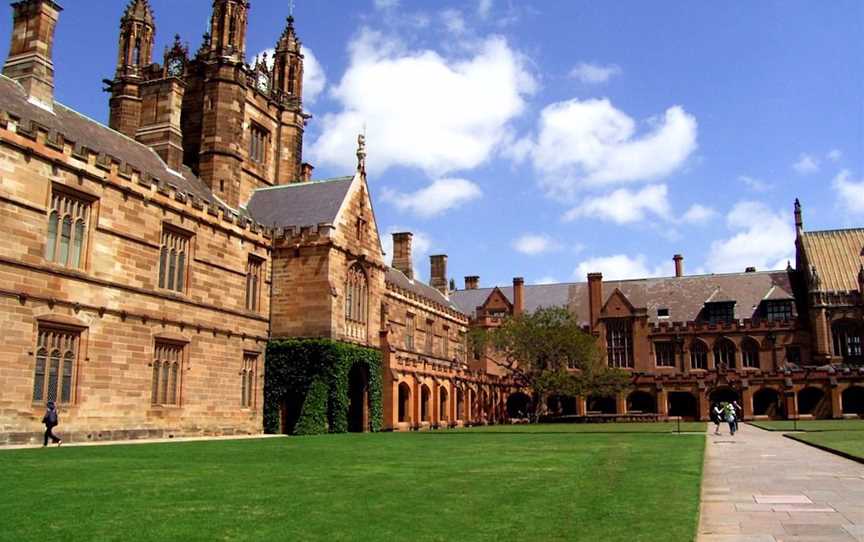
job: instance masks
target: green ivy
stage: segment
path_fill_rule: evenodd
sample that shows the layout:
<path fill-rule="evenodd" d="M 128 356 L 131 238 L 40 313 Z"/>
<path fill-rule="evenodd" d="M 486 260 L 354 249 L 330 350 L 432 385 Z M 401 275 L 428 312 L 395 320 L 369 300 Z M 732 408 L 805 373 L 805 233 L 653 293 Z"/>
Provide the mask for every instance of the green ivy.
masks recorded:
<path fill-rule="evenodd" d="M 369 412 L 371 430 L 380 431 L 383 425 L 382 379 L 381 356 L 379 351 L 326 339 L 290 339 L 270 341 L 267 348 L 264 393 L 264 431 L 271 434 L 280 432 L 280 405 L 287 400 L 291 402 L 290 408 L 300 412 L 293 430 L 294 435 L 304 435 L 347 432 L 349 426 L 348 413 L 350 401 L 349 392 L 349 376 L 353 367 L 358 364 L 367 370 L 368 378 Z"/>

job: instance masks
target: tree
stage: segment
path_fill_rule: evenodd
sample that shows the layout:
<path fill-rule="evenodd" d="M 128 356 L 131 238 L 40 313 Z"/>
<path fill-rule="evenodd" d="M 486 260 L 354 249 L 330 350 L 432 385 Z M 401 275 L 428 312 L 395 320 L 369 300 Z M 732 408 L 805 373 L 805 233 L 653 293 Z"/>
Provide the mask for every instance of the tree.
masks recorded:
<path fill-rule="evenodd" d="M 471 332 L 472 346 L 479 351 L 485 351 L 494 362 L 507 370 L 518 384 L 531 390 L 533 415 L 535 420 L 547 398 L 554 395 L 585 395 L 594 394 L 607 396 L 618 392 L 629 382 L 629 376 L 625 371 L 610 368 L 605 364 L 595 338 L 583 330 L 577 318 L 565 308 L 553 307 L 513 316 L 504 321 L 501 326 L 488 331 L 477 328 Z"/>

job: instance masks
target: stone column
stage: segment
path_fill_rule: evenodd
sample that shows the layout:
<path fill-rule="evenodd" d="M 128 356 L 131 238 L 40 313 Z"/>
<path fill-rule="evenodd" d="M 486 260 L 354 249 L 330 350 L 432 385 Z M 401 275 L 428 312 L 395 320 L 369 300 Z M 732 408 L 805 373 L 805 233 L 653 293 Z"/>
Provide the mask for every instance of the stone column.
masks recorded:
<path fill-rule="evenodd" d="M 668 392 L 664 389 L 658 390 L 656 395 L 657 411 L 658 415 L 662 418 L 668 417 Z"/>
<path fill-rule="evenodd" d="M 788 390 L 784 392 L 786 401 L 786 406 L 787 418 L 792 419 L 796 418 L 798 416 L 797 395 L 794 390 Z"/>
<path fill-rule="evenodd" d="M 699 419 L 706 422 L 709 418 L 709 407 L 710 409 L 708 398 L 705 390 L 697 390 L 698 404 L 698 411 Z"/>
<path fill-rule="evenodd" d="M 832 414 L 832 418 L 839 419 L 843 417 L 842 393 L 843 389 L 839 386 L 833 386 L 830 391 L 831 396 Z"/>
<path fill-rule="evenodd" d="M 751 387 L 747 387 L 742 390 L 742 407 L 743 411 L 742 415 L 744 420 L 749 420 L 753 418 L 753 391 Z"/>
<path fill-rule="evenodd" d="M 625 415 L 627 412 L 627 392 L 619 392 L 619 393 L 616 399 L 616 413 L 619 415 Z"/>
<path fill-rule="evenodd" d="M 585 396 L 581 395 L 576 395 L 576 411 L 577 415 L 581 416 L 585 416 L 587 413 L 587 401 Z"/>

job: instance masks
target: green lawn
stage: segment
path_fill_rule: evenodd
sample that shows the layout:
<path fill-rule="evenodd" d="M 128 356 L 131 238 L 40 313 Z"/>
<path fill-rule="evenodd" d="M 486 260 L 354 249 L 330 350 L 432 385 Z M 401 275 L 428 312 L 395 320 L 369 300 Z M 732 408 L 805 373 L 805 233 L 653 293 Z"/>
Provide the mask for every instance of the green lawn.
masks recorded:
<path fill-rule="evenodd" d="M 797 431 L 864 431 L 864 419 L 852 419 L 848 420 L 798 420 L 797 425 Z M 769 421 L 764 421 L 748 422 L 753 425 L 760 428 L 772 431 L 792 431 L 796 429 L 796 424 L 794 420 L 773 420 Z"/>
<path fill-rule="evenodd" d="M 255 440 L 57 448 L 0 452 L 1 519 L 0 539 L 17 540 L 511 540 L 692 541 L 697 526 L 704 436 L 622 432 L 637 424 L 622 424 L 618 433 L 582 433 L 553 425 L 402 434 L 339 435 Z"/>
<path fill-rule="evenodd" d="M 526 425 L 502 425 L 480 426 L 465 429 L 459 431 L 476 432 L 511 433 L 515 431 L 521 433 L 670 433 L 677 432 L 679 428 L 678 422 L 635 422 L 633 423 L 569 423 Z M 706 429 L 706 422 L 680 422 L 680 432 L 694 432 L 702 434 Z"/>
<path fill-rule="evenodd" d="M 794 439 L 815 444 L 852 455 L 864 461 L 864 435 L 859 431 L 827 431 L 823 432 L 818 432 L 798 434 L 794 435 Z"/>

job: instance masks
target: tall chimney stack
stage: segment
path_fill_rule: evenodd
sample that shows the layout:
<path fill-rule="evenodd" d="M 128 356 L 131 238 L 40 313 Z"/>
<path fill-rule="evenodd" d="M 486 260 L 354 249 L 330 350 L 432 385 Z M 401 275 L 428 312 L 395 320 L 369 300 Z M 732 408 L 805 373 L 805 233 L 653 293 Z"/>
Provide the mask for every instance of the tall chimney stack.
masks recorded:
<path fill-rule="evenodd" d="M 590 326 L 590 330 L 594 333 L 597 328 L 598 323 L 602 306 L 602 273 L 590 273 L 587 275 L 588 283 Z"/>
<path fill-rule="evenodd" d="M 53 108 L 54 94 L 54 69 L 52 55 L 55 30 L 62 7 L 51 0 L 22 0 L 12 4 L 13 12 L 13 25 L 10 51 L 3 68 L 4 75 L 19 82 L 24 88 L 30 98 L 48 108 Z"/>
<path fill-rule="evenodd" d="M 312 181 L 314 166 L 304 161 L 301 165 L 301 182 L 307 183 Z"/>
<path fill-rule="evenodd" d="M 677 254 L 673 257 L 675 269 L 675 277 L 683 277 L 683 257 L 681 254 Z"/>
<path fill-rule="evenodd" d="M 393 233 L 393 252 L 392 267 L 402 272 L 407 278 L 412 279 L 414 278 L 412 258 L 412 246 L 413 234 L 410 232 Z"/>
<path fill-rule="evenodd" d="M 524 278 L 520 277 L 515 277 L 513 280 L 513 307 L 514 315 L 521 315 L 524 311 Z"/>
<path fill-rule="evenodd" d="M 471 290 L 478 289 L 479 285 L 480 277 L 478 276 L 465 276 L 464 278 L 465 290 Z"/>
<path fill-rule="evenodd" d="M 430 257 L 431 268 L 430 279 L 430 285 L 439 291 L 445 296 L 449 296 L 449 286 L 447 278 L 447 255 L 434 255 Z"/>

